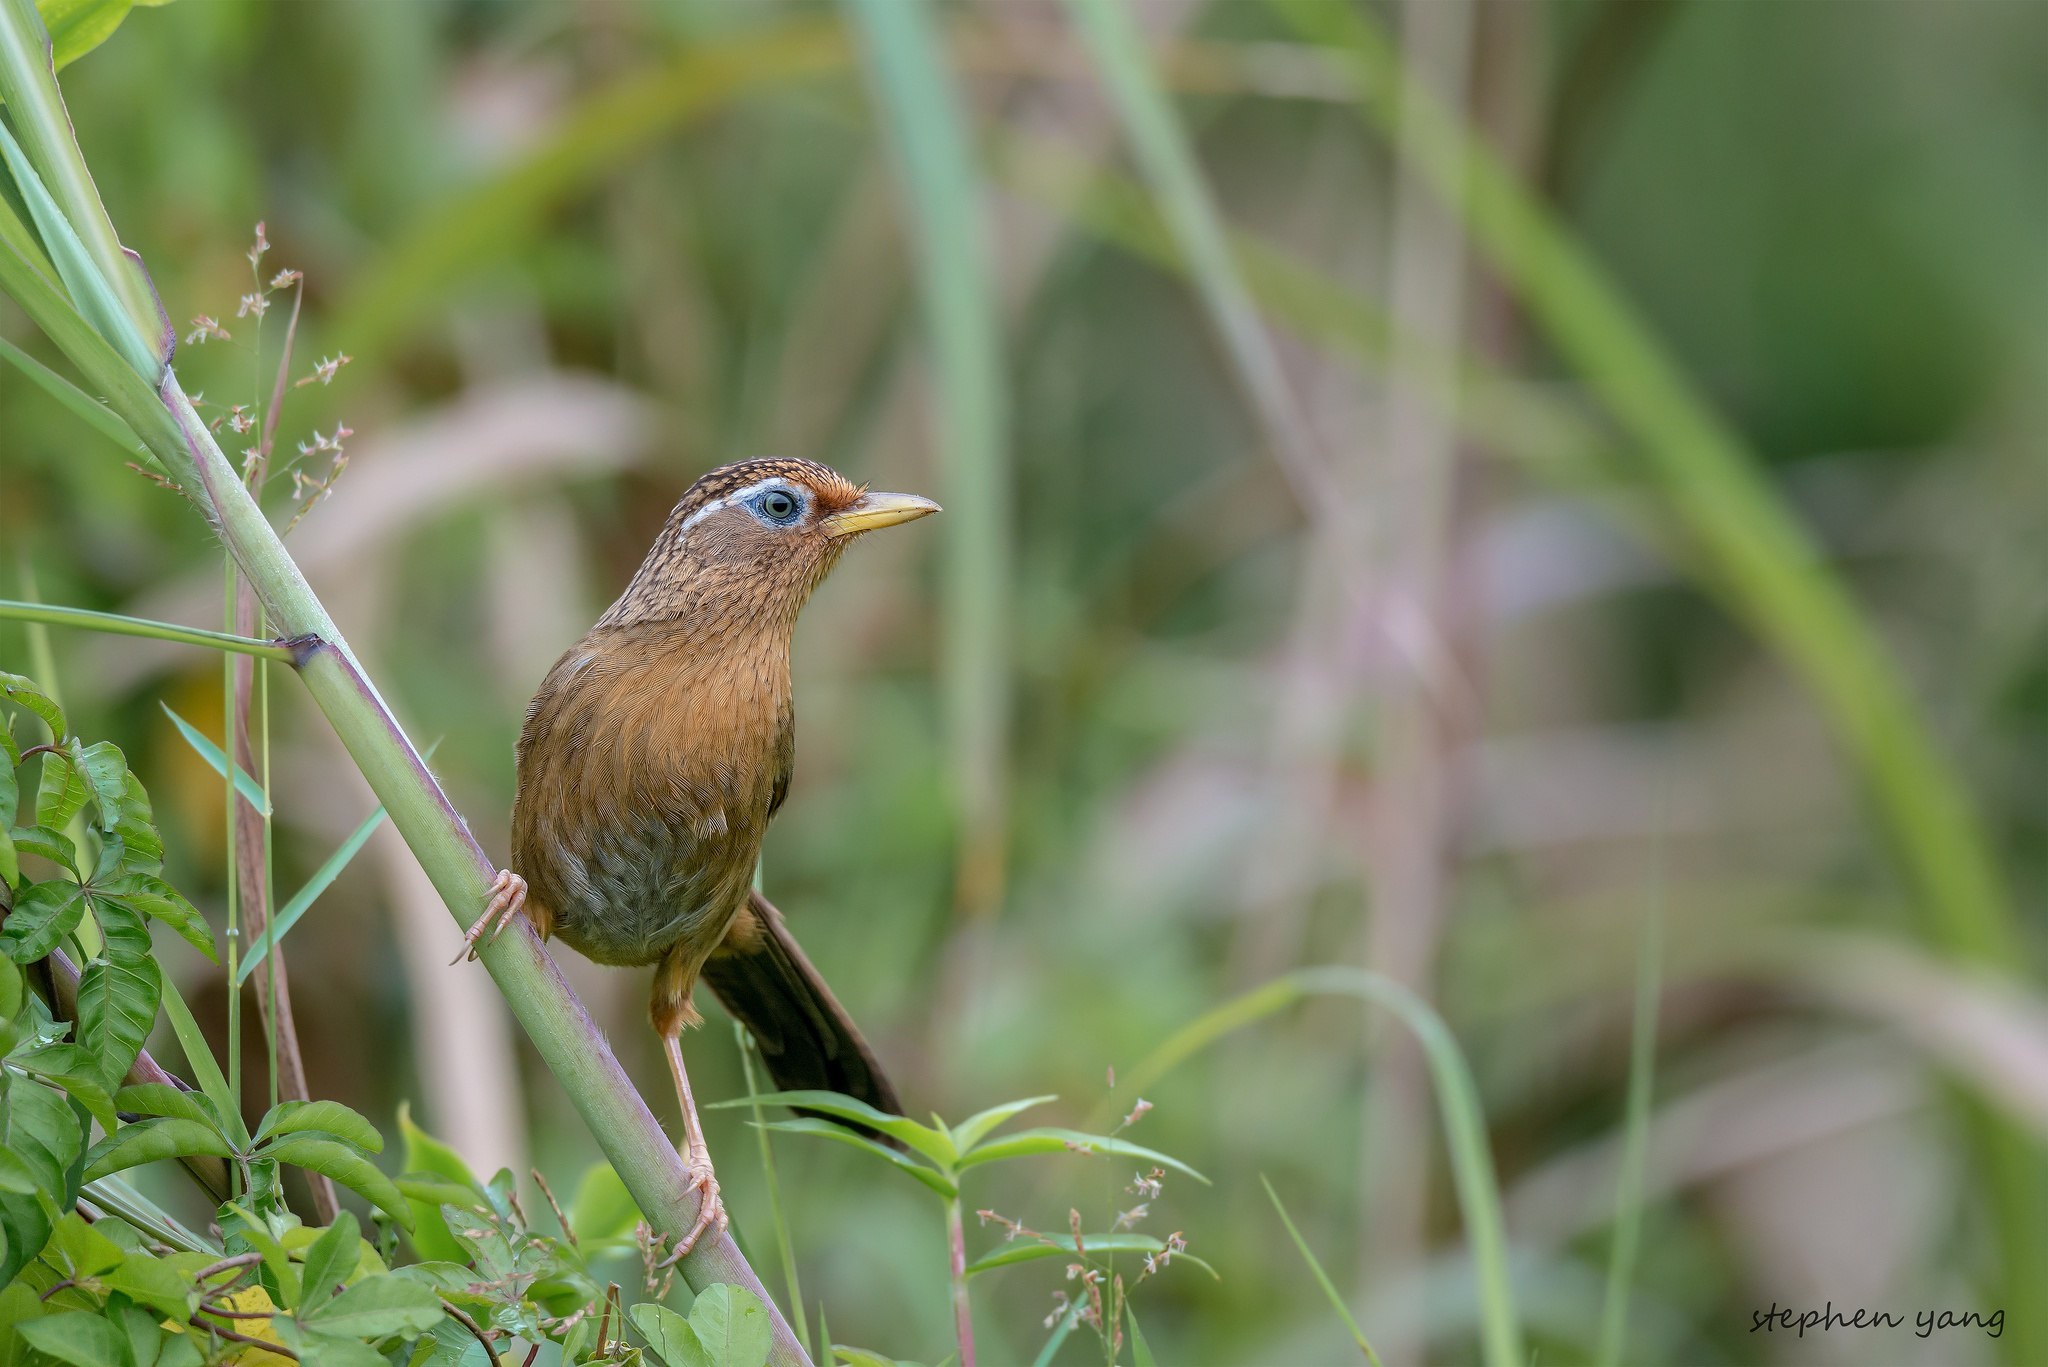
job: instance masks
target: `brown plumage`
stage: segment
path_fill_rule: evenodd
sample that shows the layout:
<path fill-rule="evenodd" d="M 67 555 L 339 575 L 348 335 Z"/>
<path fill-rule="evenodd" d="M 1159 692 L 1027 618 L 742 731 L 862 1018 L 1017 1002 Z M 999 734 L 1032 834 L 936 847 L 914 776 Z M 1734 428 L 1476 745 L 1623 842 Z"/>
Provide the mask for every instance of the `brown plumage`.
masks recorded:
<path fill-rule="evenodd" d="M 721 1210 L 677 1041 L 682 1028 L 700 1022 L 690 996 L 701 975 L 753 1033 L 779 1087 L 840 1090 L 896 1112 L 896 1096 L 856 1029 L 765 900 L 749 891 L 765 828 L 787 791 L 795 750 L 789 652 L 797 614 L 855 535 L 936 512 L 937 505 L 915 496 L 868 493 L 826 466 L 803 460 L 755 460 L 711 470 L 688 489 L 625 591 L 587 635 L 556 662 L 529 706 L 519 743 L 511 870 L 499 875 L 491 905 L 466 937 L 471 946 L 522 908 L 543 936 L 555 935 L 600 964 L 656 964 L 651 1013 L 677 1084 L 693 1180 L 706 1194 L 686 1248 Z"/>

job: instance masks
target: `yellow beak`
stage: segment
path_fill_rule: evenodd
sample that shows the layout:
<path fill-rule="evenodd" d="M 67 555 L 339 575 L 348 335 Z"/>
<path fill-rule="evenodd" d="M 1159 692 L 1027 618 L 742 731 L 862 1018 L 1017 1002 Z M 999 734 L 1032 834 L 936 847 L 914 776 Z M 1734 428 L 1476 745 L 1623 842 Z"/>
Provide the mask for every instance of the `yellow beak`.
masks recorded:
<path fill-rule="evenodd" d="M 930 499 L 908 494 L 874 492 L 865 494 L 853 504 L 824 518 L 820 525 L 827 536 L 837 538 L 851 536 L 917 519 L 941 511 L 940 505 Z"/>

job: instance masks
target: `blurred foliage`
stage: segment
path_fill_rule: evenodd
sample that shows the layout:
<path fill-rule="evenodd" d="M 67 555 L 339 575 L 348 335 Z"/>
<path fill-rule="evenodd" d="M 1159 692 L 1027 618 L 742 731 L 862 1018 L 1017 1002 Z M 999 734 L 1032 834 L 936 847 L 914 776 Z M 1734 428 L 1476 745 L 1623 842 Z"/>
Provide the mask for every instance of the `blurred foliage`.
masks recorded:
<path fill-rule="evenodd" d="M 1330 594 L 1316 508 L 1298 506 L 1172 252 L 1094 214 L 1136 166 L 1061 10 L 984 0 L 941 8 L 945 59 L 975 124 L 1008 386 L 1007 856 L 997 909 L 963 930 L 942 592 L 969 547 L 864 546 L 820 594 L 799 632 L 800 765 L 767 851 L 767 887 L 919 1108 L 958 1113 L 1036 1091 L 1089 1100 L 1189 1020 L 1285 968 L 1366 960 L 1404 803 L 1412 656 L 1382 624 L 1412 598 L 1481 703 L 1423 728 L 1447 782 L 1424 856 L 1438 872 L 1423 979 L 1474 1061 L 1536 1352 L 1549 1361 L 1594 1352 L 1629 1082 L 1637 937 L 1660 842 L 1667 955 L 1628 1360 L 1803 1361 L 1814 1343 L 1748 1332 L 1770 1303 L 1992 1306 L 1994 1184 L 1963 1143 L 1973 1122 L 1912 1036 L 1933 1008 L 1899 993 L 1886 1016 L 1850 1013 L 1749 963 L 1767 931 L 1852 927 L 1913 947 L 1924 916 L 1819 709 L 1715 581 L 1660 533 L 1641 432 L 1603 418 L 1599 391 L 1489 268 L 1464 261 L 1449 335 L 1497 387 L 1461 389 L 1429 592 L 1411 592 L 1401 403 L 1441 390 L 1400 337 L 1399 205 L 1416 191 L 1341 67 L 1264 4 L 1136 5 L 1225 221 L 1293 275 L 1284 299 L 1251 278 L 1301 409 L 1358 517 L 1374 612 Z M 213 314 L 236 338 L 182 348 L 179 372 L 223 410 L 266 387 L 237 306 L 251 224 L 266 221 L 275 263 L 307 273 L 298 354 L 355 358 L 334 384 L 293 390 L 281 443 L 351 426 L 358 460 L 291 541 L 321 592 L 489 848 L 503 850 L 518 710 L 552 658 L 610 601 L 684 484 L 715 462 L 782 451 L 948 500 L 908 207 L 856 34 L 824 5 L 703 1 L 283 6 L 216 0 L 142 11 L 63 80 L 98 187 L 178 322 Z M 2014 941 L 2036 954 L 2048 842 L 2038 771 L 2048 691 L 2037 443 L 2048 201 L 2048 13 L 2021 0 L 1845 6 L 1550 0 L 1463 8 L 1461 107 L 1662 342 L 1890 652 L 2011 888 Z M 1150 1286 L 1143 1335 L 1161 1362 L 1340 1361 L 1355 1352 L 1252 1175 L 1264 1171 L 1377 1348 L 1430 1339 L 1432 1361 L 1476 1356 L 1476 1306 L 1443 1149 L 1376 1151 L 1380 1033 L 1347 1008 L 1308 1002 L 1146 1081 L 1145 1141 L 1227 1181 L 1173 1190 L 1164 1215 L 1221 1274 Z M 457 1146 L 498 1144 L 423 1081 L 451 1057 L 519 1105 L 543 1167 L 581 1166 L 590 1144 L 536 1062 L 420 1026 L 452 939 L 371 844 L 285 940 L 315 1088 L 375 1117 L 410 1097 Z M 177 500 L 126 469 L 108 439 L 12 367 L 0 368 L 0 588 L 44 600 L 219 626 L 218 553 Z M 948 1342 L 944 1247 L 913 1184 L 873 1182 L 861 1154 L 785 1141 L 776 1151 L 805 1291 L 840 1338 L 937 1360 Z M 169 881 L 222 923 L 220 786 L 157 705 L 220 733 L 216 659 L 67 632 L 46 640 L 73 719 L 116 744 L 152 787 Z M 299 887 L 371 809 L 308 708 L 275 689 L 280 886 Z M 1061 1272 L 1052 1259 L 976 1285 L 986 1361 L 1029 1361 Z M 767 1197 L 739 1121 L 720 1111 L 709 1134 L 738 1230 L 763 1245 Z M 643 1080 L 661 1078 L 627 977 L 564 962 Z M 1051 1182 L 989 1171 L 990 1204 L 1042 1229 L 1094 1197 Z M 175 949 L 165 959 L 209 1030 L 227 1018 L 218 971 Z M 715 1028 L 691 1041 L 706 1097 L 742 1094 L 738 1057 Z M 1420 1243 L 1388 1251 L 1375 1220 L 1390 1187 L 1420 1193 Z M 29 630 L 0 622 L 0 667 L 32 673 Z M 3 304 L 0 334 L 48 364 L 57 357 Z M 1966 1361 L 2000 1345 L 1948 1330 L 1927 1351 Z M 1981 1047 L 2037 1045 L 2017 1011 Z"/>

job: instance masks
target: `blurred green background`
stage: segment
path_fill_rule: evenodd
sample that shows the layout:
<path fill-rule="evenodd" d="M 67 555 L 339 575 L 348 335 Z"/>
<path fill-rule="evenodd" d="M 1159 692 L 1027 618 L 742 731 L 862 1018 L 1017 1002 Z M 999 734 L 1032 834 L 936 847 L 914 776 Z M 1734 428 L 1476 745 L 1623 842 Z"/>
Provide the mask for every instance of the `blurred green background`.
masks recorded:
<path fill-rule="evenodd" d="M 919 88 L 858 10 L 785 3 L 181 3 L 137 14 L 64 84 L 105 203 L 178 321 L 212 314 L 235 336 L 180 351 L 185 384 L 223 407 L 266 392 L 282 321 L 233 318 L 254 223 L 307 282 L 298 357 L 350 356 L 332 385 L 295 389 L 280 439 L 350 427 L 348 470 L 287 543 L 489 850 L 504 852 L 520 709 L 544 671 L 616 594 L 687 482 L 725 460 L 794 453 L 948 503 L 948 518 L 861 546 L 815 599 L 798 634 L 799 769 L 766 851 L 766 886 L 918 1108 L 957 1116 L 1017 1095 L 1059 1093 L 1049 1124 L 1132 1105 L 1106 1082 L 1201 1012 L 1296 966 L 1364 963 L 1418 986 L 1450 1019 L 1479 1076 L 1538 1360 L 1583 1360 L 1599 1334 L 1643 927 L 1662 922 L 1662 992 L 1631 1362 L 1990 1362 L 2029 1333 L 1753 1334 L 1770 1305 L 2023 1311 L 2024 1269 L 2042 1264 L 2048 1013 L 2033 984 L 2047 871 L 2048 515 L 2039 480 L 2048 287 L 2048 9 L 2029 3 L 1478 0 L 1134 5 L 1264 315 L 1252 351 L 1277 362 L 1261 402 L 1158 217 L 1124 122 L 1066 8 L 1004 0 L 931 7 L 946 82 Z M 1388 1361 L 1472 1359 L 1474 1302 L 1426 1074 L 1356 1005 L 1312 1002 L 1227 1038 L 1155 1085 L 1133 1138 L 1188 1160 L 1216 1184 L 1170 1183 L 1147 1228 L 1180 1229 L 1221 1278 L 1177 1266 L 1137 1302 L 1165 1363 L 1353 1361 L 1256 1180 L 1269 1175 Z M 477 971 L 445 968 L 457 936 L 401 844 L 385 832 L 286 941 L 312 1086 L 387 1123 L 401 1099 L 477 1164 L 578 1171 L 595 1150 Z M 0 377 L 0 584 L 12 595 L 219 625 L 219 554 L 190 513 L 9 368 Z M 949 1351 L 942 1233 L 921 1192 L 833 1145 L 777 1144 L 807 1293 L 840 1338 L 931 1361 Z M 219 910 L 223 801 L 156 703 L 219 731 L 219 662 L 145 643 L 61 634 L 53 664 L 81 732 L 117 739 L 153 789 L 179 886 Z M 373 804 L 316 715 L 279 680 L 280 886 L 294 887 Z M 1078 1158 L 1034 1173 L 989 1170 L 974 1200 L 1041 1228 L 1107 1224 L 1129 1174 Z M 1029 1361 L 1062 1274 L 1054 1259 L 976 1281 L 985 1362 Z M 650 1098 L 665 1090 L 636 975 L 564 960 Z M 707 1121 L 737 1230 L 779 1293 L 753 1136 L 729 1110 Z M 719 1015 L 689 1046 L 706 1100 L 742 1092 L 732 1033 Z M 976 173 L 962 198 L 922 173 L 937 112 Z M 1419 95 L 1342 43 L 1359 14 L 1387 33 Z M 169 949 L 187 996 L 226 1020 L 218 971 Z M 42 671 L 18 625 L 0 624 L 0 667 Z M 4 303 L 0 331 L 56 361 Z M 1490 153 L 1460 161 L 1460 120 Z"/>

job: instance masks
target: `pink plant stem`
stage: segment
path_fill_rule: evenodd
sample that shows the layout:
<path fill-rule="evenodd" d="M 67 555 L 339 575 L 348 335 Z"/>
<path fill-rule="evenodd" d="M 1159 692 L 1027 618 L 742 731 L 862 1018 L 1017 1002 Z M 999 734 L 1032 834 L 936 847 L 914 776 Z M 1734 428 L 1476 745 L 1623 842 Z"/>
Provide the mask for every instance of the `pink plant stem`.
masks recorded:
<path fill-rule="evenodd" d="M 965 1238 L 961 1204 L 957 1196 L 948 1203 L 948 1227 L 954 1308 L 961 1367 L 975 1367 L 976 1357 L 966 1270 Z"/>

